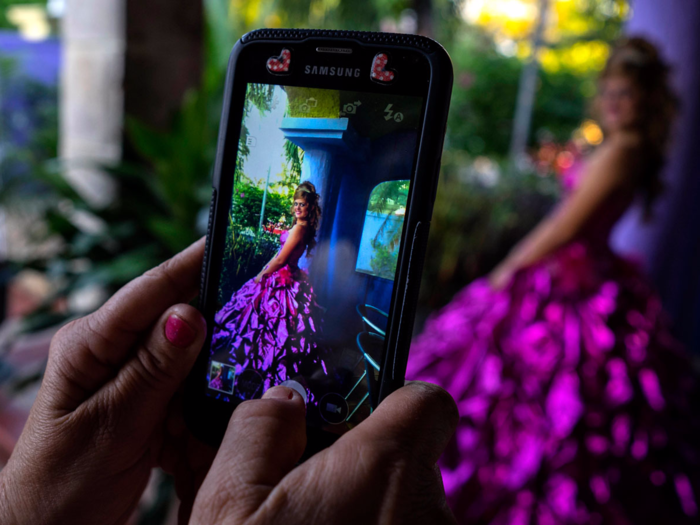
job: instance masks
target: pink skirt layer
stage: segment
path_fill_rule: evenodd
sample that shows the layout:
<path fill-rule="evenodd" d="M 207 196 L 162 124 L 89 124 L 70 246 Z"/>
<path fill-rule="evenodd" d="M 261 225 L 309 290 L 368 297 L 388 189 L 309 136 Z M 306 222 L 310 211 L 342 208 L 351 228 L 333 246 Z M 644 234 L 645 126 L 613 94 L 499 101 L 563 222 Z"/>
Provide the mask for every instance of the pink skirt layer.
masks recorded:
<path fill-rule="evenodd" d="M 449 306 L 428 321 L 424 332 L 413 344 L 407 377 L 440 384 L 456 399 L 461 416 L 457 432 L 440 462 L 447 498 L 460 523 L 506 525 L 698 523 L 697 493 L 700 459 L 696 381 L 689 361 L 669 333 L 659 299 L 636 267 L 606 249 L 594 252 L 584 243 L 573 243 L 537 265 L 518 273 L 505 291 L 493 291 L 486 280 L 478 280 L 459 293 Z"/>
<path fill-rule="evenodd" d="M 301 270 L 293 271 L 287 265 L 256 284 L 253 279 L 245 283 L 216 315 L 212 346 L 212 354 L 219 354 L 223 348 L 229 352 L 229 362 L 235 365 L 237 375 L 246 369 L 252 369 L 263 375 L 263 390 L 289 379 L 299 380 L 301 375 L 308 377 L 312 370 L 321 367 L 326 374 L 325 365 L 319 353 L 318 339 L 322 321 L 323 310 L 316 302 L 315 295 L 307 274 Z"/>

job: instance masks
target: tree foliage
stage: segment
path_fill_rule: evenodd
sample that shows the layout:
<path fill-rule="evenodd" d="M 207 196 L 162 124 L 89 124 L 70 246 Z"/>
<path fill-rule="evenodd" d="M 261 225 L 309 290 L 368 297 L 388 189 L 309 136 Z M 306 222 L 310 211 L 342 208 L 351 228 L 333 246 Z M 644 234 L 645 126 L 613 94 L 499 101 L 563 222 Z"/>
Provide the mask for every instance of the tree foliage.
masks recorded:
<path fill-rule="evenodd" d="M 47 4 L 47 0 L 0 0 L 0 29 L 16 29 L 15 25 L 7 18 L 9 8 L 16 5 L 37 5 L 44 6 Z"/>
<path fill-rule="evenodd" d="M 378 276 L 389 279 L 394 279 L 397 266 L 400 240 L 403 232 L 403 216 L 401 212 L 405 212 L 411 182 L 407 180 L 400 180 L 381 183 L 371 193 L 367 211 L 385 217 L 372 240 L 371 238 L 372 256 L 370 263 L 373 273 Z M 397 211 L 402 220 L 397 223 Z"/>
<path fill-rule="evenodd" d="M 304 156 L 304 151 L 300 148 L 290 141 L 285 141 L 285 157 L 287 162 L 289 175 L 291 179 L 300 179 Z"/>
<path fill-rule="evenodd" d="M 375 187 L 370 196 L 368 211 L 377 213 L 388 214 L 392 214 L 401 208 L 405 208 L 407 204 L 407 200 L 410 187 L 410 181 L 406 180 L 400 180 L 396 181 L 391 181 L 382 183 Z"/>
<path fill-rule="evenodd" d="M 243 180 L 236 183 L 233 199 L 232 216 L 234 223 L 242 228 L 250 228 L 252 234 L 257 234 L 261 216 L 261 211 L 264 193 L 264 189 L 253 184 L 248 180 Z M 291 199 L 288 195 L 268 191 L 265 203 L 263 225 L 270 223 L 276 224 L 284 217 L 286 222 L 290 213 Z"/>
<path fill-rule="evenodd" d="M 270 85 L 256 84 L 249 84 L 246 93 L 244 105 L 243 118 L 241 125 L 241 130 L 234 174 L 234 184 L 239 181 L 244 177 L 244 165 L 247 158 L 250 154 L 250 148 L 248 144 L 249 131 L 246 125 L 246 119 L 254 106 L 262 114 L 270 111 L 274 92 L 274 86 Z"/>
<path fill-rule="evenodd" d="M 11 206 L 18 204 L 17 193 L 28 195 L 41 190 L 29 174 L 35 171 L 41 171 L 46 159 L 56 158 L 58 147 L 58 109 L 56 103 L 59 94 L 56 86 L 49 86 L 34 80 L 18 72 L 16 61 L 0 57 L 0 129 L 0 190 L 0 205 Z"/>

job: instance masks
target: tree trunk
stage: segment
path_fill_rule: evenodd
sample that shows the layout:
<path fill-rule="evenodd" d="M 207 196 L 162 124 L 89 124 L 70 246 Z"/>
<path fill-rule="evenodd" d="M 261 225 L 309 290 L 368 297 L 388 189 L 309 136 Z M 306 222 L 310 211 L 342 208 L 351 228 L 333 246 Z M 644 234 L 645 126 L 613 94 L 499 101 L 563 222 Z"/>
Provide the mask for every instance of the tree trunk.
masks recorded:
<path fill-rule="evenodd" d="M 199 87 L 202 74 L 203 60 L 204 17 L 202 0 L 127 0 L 126 25 L 125 114 L 142 122 L 158 129 L 167 130 L 173 116 L 182 103 L 183 97 L 188 90 Z"/>
<path fill-rule="evenodd" d="M 532 36 L 532 55 L 529 61 L 524 67 L 521 75 L 515 115 L 513 125 L 513 130 L 509 154 L 511 168 L 519 172 L 521 161 L 526 155 L 536 97 L 540 66 L 539 59 L 539 54 L 544 42 L 544 34 L 549 8 L 550 0 L 539 0 L 539 11 L 537 23 Z"/>
<path fill-rule="evenodd" d="M 425 36 L 430 38 L 434 38 L 433 9 L 432 0 L 413 0 L 413 8 L 416 13 L 417 22 L 417 26 L 416 30 L 417 34 Z"/>

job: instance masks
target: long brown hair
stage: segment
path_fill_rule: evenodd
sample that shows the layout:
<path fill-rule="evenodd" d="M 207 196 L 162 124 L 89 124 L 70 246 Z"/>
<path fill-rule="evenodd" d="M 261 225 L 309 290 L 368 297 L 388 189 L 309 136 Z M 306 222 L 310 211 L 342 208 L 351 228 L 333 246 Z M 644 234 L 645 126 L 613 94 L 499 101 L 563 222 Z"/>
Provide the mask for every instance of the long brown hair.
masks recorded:
<path fill-rule="evenodd" d="M 644 38 L 632 37 L 618 41 L 599 79 L 600 84 L 610 77 L 622 77 L 630 79 L 641 92 L 640 116 L 637 126 L 642 135 L 643 149 L 648 157 L 638 181 L 638 185 L 644 197 L 645 217 L 650 218 L 653 203 L 663 190 L 661 175 L 670 141 L 673 124 L 679 107 L 679 101 L 669 82 L 671 68 L 663 59 L 655 46 Z"/>
<path fill-rule="evenodd" d="M 305 181 L 300 184 L 295 191 L 293 198 L 294 200 L 301 199 L 308 204 L 308 214 L 307 218 L 308 224 L 308 228 L 305 235 L 304 241 L 307 247 L 307 253 L 308 255 L 317 244 L 315 238 L 322 212 L 321 207 L 319 203 L 320 197 L 316 190 L 315 186 L 309 181 Z M 298 222 L 292 205 L 290 212 L 294 217 L 292 227 Z"/>

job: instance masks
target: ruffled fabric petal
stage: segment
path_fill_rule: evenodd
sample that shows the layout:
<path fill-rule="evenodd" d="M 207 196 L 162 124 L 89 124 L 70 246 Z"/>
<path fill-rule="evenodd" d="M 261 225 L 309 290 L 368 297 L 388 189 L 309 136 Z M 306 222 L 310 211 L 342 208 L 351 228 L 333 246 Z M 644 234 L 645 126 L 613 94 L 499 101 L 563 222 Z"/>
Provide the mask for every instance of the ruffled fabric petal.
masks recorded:
<path fill-rule="evenodd" d="M 211 350 L 213 354 L 219 355 L 223 349 L 229 353 L 229 360 L 236 368 L 237 375 L 247 369 L 253 369 L 263 377 L 263 390 L 289 379 L 301 380 L 298 376 L 309 377 L 313 371 L 319 369 L 325 372 L 326 368 L 319 343 L 323 310 L 316 302 L 316 297 L 307 273 L 300 269 L 292 270 L 289 266 L 285 266 L 257 283 L 253 280 L 246 282 L 216 314 Z M 309 389 L 309 402 L 318 401 Z"/>
<path fill-rule="evenodd" d="M 671 336 L 659 300 L 635 265 L 614 255 L 609 249 L 594 248 L 585 242 L 574 242 L 535 266 L 518 273 L 506 290 L 493 291 L 486 280 L 478 280 L 466 288 L 442 311 L 428 321 L 424 333 L 414 341 L 406 377 L 440 384 L 456 399 L 461 415 L 457 432 L 439 463 L 448 500 L 460 523 L 496 525 L 698 523 L 697 508 L 700 466 L 697 383 L 688 359 Z"/>

